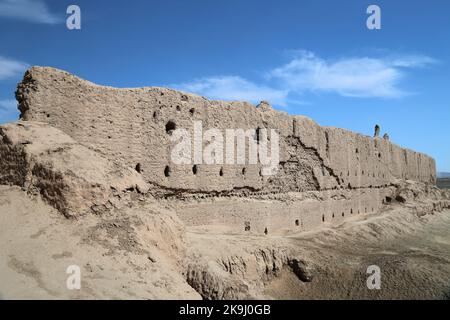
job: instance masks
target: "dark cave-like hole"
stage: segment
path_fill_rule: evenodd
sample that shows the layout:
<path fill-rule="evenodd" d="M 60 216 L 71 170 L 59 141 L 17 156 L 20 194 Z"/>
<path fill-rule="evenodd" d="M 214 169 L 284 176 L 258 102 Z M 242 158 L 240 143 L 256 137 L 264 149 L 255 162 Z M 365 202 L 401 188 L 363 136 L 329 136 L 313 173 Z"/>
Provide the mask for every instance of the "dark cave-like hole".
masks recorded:
<path fill-rule="evenodd" d="M 141 163 L 137 163 L 135 167 L 135 169 L 138 173 L 142 173 L 142 168 Z"/>
<path fill-rule="evenodd" d="M 260 141 L 260 132 L 261 128 L 258 127 L 256 130 L 256 140 L 258 144 Z"/>
<path fill-rule="evenodd" d="M 166 125 L 165 127 L 166 129 L 166 133 L 171 134 L 172 134 L 172 132 L 176 129 L 176 125 L 174 121 L 170 120 L 169 120 Z"/>
<path fill-rule="evenodd" d="M 171 175 L 171 170 L 169 166 L 166 166 L 164 170 L 164 174 L 167 178 L 168 177 Z"/>

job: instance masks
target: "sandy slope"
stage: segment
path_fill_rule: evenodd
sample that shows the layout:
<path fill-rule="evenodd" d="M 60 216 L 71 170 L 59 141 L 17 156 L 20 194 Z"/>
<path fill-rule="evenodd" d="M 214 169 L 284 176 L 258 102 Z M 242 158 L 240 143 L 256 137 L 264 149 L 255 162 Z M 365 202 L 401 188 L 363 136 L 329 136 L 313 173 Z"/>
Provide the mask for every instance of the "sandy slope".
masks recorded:
<path fill-rule="evenodd" d="M 101 218 L 93 216 L 89 216 L 77 221 L 67 219 L 39 199 L 30 199 L 20 188 L 0 186 L 0 294 L 3 299 L 23 298 L 30 299 L 60 299 L 79 298 L 102 299 L 170 299 L 200 299 L 199 295 L 186 283 L 174 258 L 170 257 L 170 250 L 165 247 L 163 236 L 153 229 L 154 214 L 149 207 L 142 212 L 140 218 L 135 217 L 133 212 L 124 212 L 124 215 Z M 69 265 L 81 266 L 82 286 L 81 290 L 68 290 L 66 286 L 67 277 L 66 270 Z M 141 230 L 151 229 L 154 238 L 143 239 Z M 163 230 L 167 237 L 178 231 Z M 171 239 L 171 246 L 176 247 L 178 239 Z M 157 223 L 160 229 L 164 227 L 164 220 Z M 174 228 L 177 222 L 171 222 L 169 228 Z M 157 246 L 166 249 L 162 253 Z"/>

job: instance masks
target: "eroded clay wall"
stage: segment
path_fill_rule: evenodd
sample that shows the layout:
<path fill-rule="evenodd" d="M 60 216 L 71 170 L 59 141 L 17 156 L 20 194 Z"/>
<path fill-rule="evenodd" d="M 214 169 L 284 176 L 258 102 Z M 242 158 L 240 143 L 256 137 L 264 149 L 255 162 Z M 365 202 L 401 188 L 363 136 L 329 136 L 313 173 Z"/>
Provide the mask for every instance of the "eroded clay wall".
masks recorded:
<path fill-rule="evenodd" d="M 199 96 L 163 88 L 119 89 L 95 85 L 63 71 L 50 68 L 34 67 L 27 72 L 16 93 L 20 105 L 21 117 L 25 120 L 44 121 L 62 130 L 79 142 L 102 153 L 112 160 L 139 170 L 149 182 L 166 194 L 209 192 L 221 193 L 240 192 L 298 192 L 331 189 L 373 188 L 387 186 L 396 179 L 409 179 L 431 183 L 435 182 L 435 161 L 426 155 L 402 148 L 384 139 L 375 139 L 342 129 L 320 126 L 308 118 L 301 116 L 290 116 L 286 113 L 275 111 L 268 105 L 263 103 L 257 107 L 245 102 L 229 102 L 211 101 Z M 202 121 L 203 130 L 217 127 L 225 134 L 225 129 L 255 129 L 259 128 L 276 129 L 280 136 L 280 171 L 274 176 L 262 176 L 260 165 L 197 165 L 194 171 L 192 165 L 175 165 L 171 160 L 171 151 L 174 144 L 170 139 L 169 122 L 177 128 L 183 128 L 192 132 L 194 121 Z"/>
<path fill-rule="evenodd" d="M 308 230 L 324 223 L 334 225 L 353 215 L 377 212 L 387 197 L 392 196 L 397 179 L 408 179 L 434 184 L 436 175 L 434 160 L 426 155 L 402 148 L 387 140 L 365 136 L 342 129 L 320 126 L 307 117 L 293 116 L 274 110 L 266 103 L 255 106 L 245 102 L 231 102 L 211 101 L 199 96 L 163 88 L 118 89 L 96 85 L 65 72 L 51 68 L 33 67 L 26 74 L 16 93 L 22 119 L 45 122 L 60 129 L 83 145 L 100 153 L 111 161 L 132 168 L 141 173 L 154 195 L 179 201 L 176 207 L 180 217 L 189 225 L 220 224 L 234 227 L 238 230 L 245 230 L 250 226 L 253 231 L 261 232 L 293 227 Z M 194 163 L 178 165 L 172 161 L 171 154 L 174 144 L 171 139 L 174 127 L 186 129 L 193 135 L 194 122 L 201 122 L 204 131 L 213 128 L 219 129 L 225 137 L 225 129 L 275 129 L 279 135 L 280 149 L 280 160 L 277 175 L 262 176 L 260 165 L 197 164 L 194 169 Z M 257 134 L 251 138 L 259 140 Z"/>

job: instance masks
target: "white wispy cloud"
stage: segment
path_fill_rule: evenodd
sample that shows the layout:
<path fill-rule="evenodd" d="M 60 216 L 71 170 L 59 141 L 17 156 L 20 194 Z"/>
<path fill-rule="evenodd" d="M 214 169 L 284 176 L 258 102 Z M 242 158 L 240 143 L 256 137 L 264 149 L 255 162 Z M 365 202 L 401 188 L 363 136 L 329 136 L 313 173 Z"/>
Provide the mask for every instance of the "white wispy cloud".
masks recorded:
<path fill-rule="evenodd" d="M 51 24 L 55 24 L 62 21 L 62 19 L 54 14 L 50 12 L 49 8 L 43 0 L 0 0 L 0 16 L 22 20 L 36 23 Z"/>
<path fill-rule="evenodd" d="M 3 80 L 16 77 L 21 76 L 25 70 L 29 67 L 26 63 L 19 61 L 7 58 L 0 56 L 0 80 Z"/>
<path fill-rule="evenodd" d="M 308 51 L 301 51 L 293 60 L 286 64 L 269 72 L 267 78 L 278 80 L 282 86 L 293 92 L 303 92 L 308 91 L 321 92 L 334 92 L 343 96 L 358 97 L 395 98 L 401 97 L 409 93 L 399 88 L 399 82 L 405 75 L 403 69 L 423 67 L 436 62 L 435 60 L 429 57 L 416 55 L 379 58 L 361 57 L 351 57 L 333 61 L 323 59 Z"/>
<path fill-rule="evenodd" d="M 252 82 L 238 76 L 217 76 L 219 77 L 202 78 L 189 83 L 184 83 L 173 86 L 176 88 L 184 91 L 196 93 L 212 99 L 235 100 L 244 100 L 256 103 L 262 100 L 267 100 L 280 106 L 285 106 L 288 93 L 288 91 L 286 90 L 275 89 L 264 85 L 258 85 Z"/>
<path fill-rule="evenodd" d="M 426 67 L 438 62 L 432 58 L 421 55 L 387 55 L 381 58 L 363 57 L 350 57 L 334 60 L 320 58 L 311 52 L 303 50 L 296 50 L 288 63 L 266 72 L 264 78 L 257 82 L 253 82 L 237 75 L 225 76 L 217 76 L 204 78 L 172 86 L 178 89 L 199 94 L 212 99 L 235 100 L 245 100 L 256 103 L 262 100 L 267 100 L 273 104 L 282 107 L 288 104 L 306 104 L 291 98 L 301 96 L 308 92 L 323 93 L 333 93 L 347 97 L 370 98 L 400 98 L 411 93 L 399 87 L 401 80 L 406 77 L 407 69 Z"/>
<path fill-rule="evenodd" d="M 393 66 L 398 67 L 413 68 L 422 67 L 426 67 L 426 66 L 438 63 L 439 61 L 430 57 L 421 55 L 409 55 L 407 56 L 390 56 L 387 58 Z"/>

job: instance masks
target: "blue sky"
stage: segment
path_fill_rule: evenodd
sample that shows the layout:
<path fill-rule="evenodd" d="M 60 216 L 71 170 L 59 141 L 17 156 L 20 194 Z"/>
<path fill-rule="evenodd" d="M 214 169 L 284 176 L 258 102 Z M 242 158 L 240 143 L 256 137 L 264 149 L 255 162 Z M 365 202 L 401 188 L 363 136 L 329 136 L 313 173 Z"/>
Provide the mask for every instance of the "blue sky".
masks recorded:
<path fill-rule="evenodd" d="M 321 125 L 342 127 L 371 136 L 376 122 L 397 144 L 429 154 L 436 159 L 439 171 L 450 171 L 449 125 L 450 115 L 450 2 L 446 0 L 386 1 L 347 0 L 343 1 L 307 0 L 278 1 L 232 0 L 137 0 L 123 1 L 91 0 L 87 1 L 41 0 L 0 0 L 0 123 L 16 120 L 18 116 L 14 100 L 14 89 L 28 66 L 39 65 L 61 68 L 96 83 L 120 87 L 155 86 L 168 86 L 198 93 L 211 98 L 248 100 L 255 103 L 267 99 L 276 108 L 290 113 L 309 116 Z M 77 4 L 82 10 L 82 30 L 68 30 L 65 25 L 67 6 Z M 368 30 L 366 26 L 367 8 L 371 3 L 381 7 L 381 30 Z"/>

